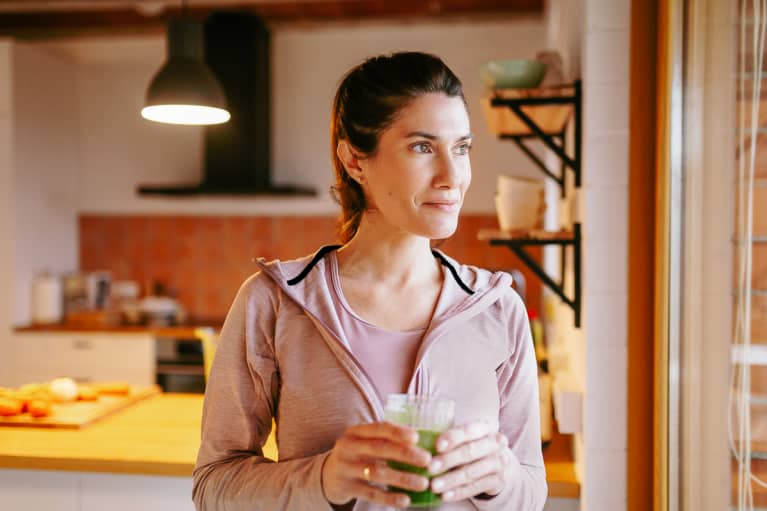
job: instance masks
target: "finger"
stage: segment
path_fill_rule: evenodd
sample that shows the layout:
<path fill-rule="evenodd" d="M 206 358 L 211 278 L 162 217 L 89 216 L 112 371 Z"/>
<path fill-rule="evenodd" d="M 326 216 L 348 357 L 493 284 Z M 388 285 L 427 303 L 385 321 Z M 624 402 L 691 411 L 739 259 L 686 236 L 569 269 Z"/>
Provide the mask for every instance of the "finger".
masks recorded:
<path fill-rule="evenodd" d="M 390 492 L 364 482 L 354 482 L 351 486 L 351 492 L 356 498 L 361 499 L 386 506 L 397 508 L 399 509 L 406 508 L 410 505 L 410 499 L 406 494 L 395 492 Z"/>
<path fill-rule="evenodd" d="M 503 435 L 496 433 L 471 442 L 461 444 L 454 449 L 443 453 L 433 458 L 430 463 L 428 469 L 430 473 L 437 474 L 491 455 L 495 453 L 502 452 L 506 447 Z"/>
<path fill-rule="evenodd" d="M 346 460 L 375 459 L 396 461 L 407 464 L 424 467 L 431 461 L 431 453 L 414 445 L 395 442 L 381 438 L 365 438 L 350 436 L 345 436 L 338 440 L 336 446 L 339 450 L 339 457 Z"/>
<path fill-rule="evenodd" d="M 352 473 L 357 474 L 357 478 L 369 483 L 382 484 L 413 491 L 423 491 L 427 489 L 429 485 L 429 480 L 424 476 L 414 473 L 400 471 L 390 467 L 384 463 L 357 463 L 353 464 L 348 464 Z M 365 479 L 364 474 L 367 467 L 369 470 L 369 479 Z"/>
<path fill-rule="evenodd" d="M 348 429 L 347 433 L 357 437 L 368 438 L 385 438 L 395 442 L 400 442 L 414 444 L 418 442 L 418 435 L 415 429 L 406 426 L 385 422 L 370 423 L 357 425 Z"/>
<path fill-rule="evenodd" d="M 461 444 L 472 441 L 497 432 L 497 426 L 486 421 L 474 421 L 451 429 L 442 434 L 439 438 L 436 444 L 436 450 L 441 453 L 452 449 Z"/>
<path fill-rule="evenodd" d="M 492 475 L 498 475 L 502 480 L 504 471 L 504 457 L 501 452 L 496 454 L 484 457 L 478 460 L 464 465 L 459 468 L 443 474 L 433 479 L 431 483 L 432 490 L 438 493 L 443 493 L 449 491 L 456 490 L 464 486 L 471 485 L 476 481 Z"/>
<path fill-rule="evenodd" d="M 504 483 L 500 475 L 496 474 L 492 474 L 476 480 L 471 483 L 452 490 L 447 491 L 441 494 L 441 497 L 444 502 L 449 502 L 462 500 L 473 497 L 480 494 L 488 492 L 495 492 L 498 488 L 502 488 Z"/>

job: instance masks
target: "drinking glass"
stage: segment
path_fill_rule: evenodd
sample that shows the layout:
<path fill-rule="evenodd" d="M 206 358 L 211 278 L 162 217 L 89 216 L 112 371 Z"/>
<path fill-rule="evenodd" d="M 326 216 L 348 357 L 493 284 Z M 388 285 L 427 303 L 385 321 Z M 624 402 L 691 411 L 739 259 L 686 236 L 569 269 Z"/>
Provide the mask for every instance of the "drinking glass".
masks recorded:
<path fill-rule="evenodd" d="M 390 422 L 415 428 L 418 433 L 418 446 L 429 451 L 432 455 L 436 454 L 436 441 L 440 434 L 445 431 L 453 425 L 455 410 L 455 403 L 451 400 L 435 396 L 400 394 L 389 394 L 385 409 L 385 419 Z M 419 507 L 437 505 L 441 502 L 440 497 L 429 489 L 419 492 L 389 486 L 390 490 L 404 493 L 410 496 L 412 507 Z M 414 466 L 394 461 L 388 461 L 389 466 L 397 470 L 418 474 L 430 479 L 439 474 L 430 474 L 426 468 Z"/>

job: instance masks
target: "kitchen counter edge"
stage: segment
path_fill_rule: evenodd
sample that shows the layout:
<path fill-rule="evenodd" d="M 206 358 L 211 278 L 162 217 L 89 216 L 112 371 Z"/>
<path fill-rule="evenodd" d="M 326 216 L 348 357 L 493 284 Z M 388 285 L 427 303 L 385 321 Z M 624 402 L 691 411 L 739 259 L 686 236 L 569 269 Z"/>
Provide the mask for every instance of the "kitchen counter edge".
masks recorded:
<path fill-rule="evenodd" d="M 191 321 L 181 325 L 165 326 L 133 325 L 99 325 L 87 326 L 63 323 L 53 324 L 39 324 L 21 325 L 14 327 L 14 332 L 19 333 L 103 333 L 126 334 L 149 334 L 159 337 L 175 338 L 179 339 L 184 338 L 190 339 L 199 337 L 199 329 L 211 330 L 215 332 L 219 331 L 223 323 L 224 319 L 201 319 Z"/>
<path fill-rule="evenodd" d="M 203 396 L 192 394 L 171 394 L 153 396 L 81 430 L 54 430 L 46 428 L 8 427 L 0 429 L 0 469 L 19 469 L 90 472 L 155 476 L 191 477 L 198 448 Z M 544 451 L 550 497 L 579 498 L 580 486 L 576 479 L 569 435 L 560 435 L 555 431 L 551 444 Z M 127 436 L 144 443 L 143 448 L 137 449 L 124 441 Z M 276 453 L 267 445 L 264 454 L 274 460 Z M 161 455 L 157 455 L 163 444 L 169 448 Z M 111 436 L 116 436 L 115 442 L 104 442 Z M 52 450 L 41 446 L 57 445 Z"/>

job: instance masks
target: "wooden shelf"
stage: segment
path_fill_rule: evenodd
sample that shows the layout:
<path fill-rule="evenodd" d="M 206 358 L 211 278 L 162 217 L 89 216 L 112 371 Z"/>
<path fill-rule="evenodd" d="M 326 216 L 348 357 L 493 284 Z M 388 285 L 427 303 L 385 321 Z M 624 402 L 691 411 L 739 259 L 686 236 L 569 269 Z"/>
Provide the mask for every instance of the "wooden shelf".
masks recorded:
<path fill-rule="evenodd" d="M 492 97 L 482 99 L 489 130 L 500 138 L 514 142 L 542 172 L 559 184 L 564 198 L 566 180 L 565 173 L 567 168 L 574 172 L 575 187 L 581 187 L 581 158 L 582 98 L 581 82 L 577 81 L 571 84 L 539 89 L 511 89 L 494 92 Z M 561 166 L 560 170 L 552 170 L 525 142 L 530 139 L 538 139 L 560 160 Z M 574 136 L 575 140 L 572 156 L 565 149 L 565 129 L 573 113 L 575 124 Z"/>
<path fill-rule="evenodd" d="M 563 132 L 573 113 L 572 100 L 576 94 L 575 87 L 572 83 L 532 89 L 496 89 L 481 100 L 488 129 L 497 136 L 507 137 L 518 136 L 535 136 L 530 127 L 511 110 L 495 107 L 500 106 L 518 105 L 524 112 L 540 129 L 543 133 L 560 136 Z"/>
<path fill-rule="evenodd" d="M 483 99 L 483 106 L 490 130 L 500 138 L 514 142 L 543 173 L 559 185 L 563 198 L 567 187 L 566 172 L 568 168 L 574 173 L 574 187 L 579 188 L 581 184 L 582 142 L 582 83 L 578 80 L 573 83 L 548 88 L 494 91 L 491 97 Z M 574 311 L 575 325 L 579 329 L 581 321 L 581 223 L 575 223 L 572 232 L 527 231 L 511 232 L 484 230 L 478 233 L 479 239 L 494 245 L 504 245 L 513 251 L 534 273 Z M 561 247 L 561 282 L 555 282 L 523 248 L 536 245 L 557 245 Z M 553 170 L 525 143 L 530 139 L 539 139 L 559 160 L 560 168 Z M 572 298 L 565 294 L 566 246 L 573 246 L 575 284 Z M 569 155 L 566 146 L 565 128 L 574 113 L 574 147 Z"/>
<path fill-rule="evenodd" d="M 581 260 L 582 240 L 580 223 L 575 223 L 572 231 L 543 231 L 539 230 L 523 231 L 504 231 L 485 229 L 479 231 L 478 239 L 486 241 L 492 246 L 505 246 L 517 255 L 539 279 L 573 309 L 575 318 L 575 326 L 580 328 L 581 320 Z M 557 245 L 562 247 L 561 266 L 562 281 L 556 282 L 525 250 L 525 246 L 543 246 L 546 245 Z M 566 258 L 565 249 L 569 246 L 573 247 L 574 285 L 573 296 L 569 297 L 565 292 L 565 270 Z"/>
<path fill-rule="evenodd" d="M 564 230 L 560 231 L 526 230 L 507 231 L 495 229 L 481 229 L 478 233 L 478 239 L 482 241 L 502 240 L 503 241 L 516 241 L 522 243 L 538 244 L 538 242 L 543 242 L 540 244 L 546 244 L 560 242 L 572 242 L 575 237 L 574 232 Z"/>

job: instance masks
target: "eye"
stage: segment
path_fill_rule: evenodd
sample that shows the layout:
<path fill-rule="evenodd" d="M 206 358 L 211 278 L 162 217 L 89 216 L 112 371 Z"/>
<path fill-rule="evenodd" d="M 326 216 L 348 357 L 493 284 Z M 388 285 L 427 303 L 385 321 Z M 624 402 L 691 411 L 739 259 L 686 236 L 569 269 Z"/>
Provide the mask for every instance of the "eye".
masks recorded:
<path fill-rule="evenodd" d="M 469 142 L 464 142 L 460 144 L 455 148 L 455 153 L 459 155 L 467 155 L 470 151 L 471 147 L 471 143 Z"/>
<path fill-rule="evenodd" d="M 430 144 L 427 142 L 419 142 L 412 145 L 411 148 L 414 152 L 421 153 L 428 153 L 432 152 Z"/>

